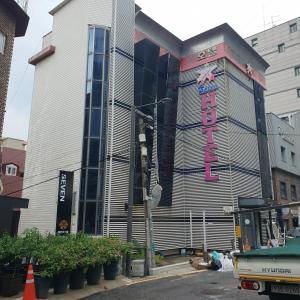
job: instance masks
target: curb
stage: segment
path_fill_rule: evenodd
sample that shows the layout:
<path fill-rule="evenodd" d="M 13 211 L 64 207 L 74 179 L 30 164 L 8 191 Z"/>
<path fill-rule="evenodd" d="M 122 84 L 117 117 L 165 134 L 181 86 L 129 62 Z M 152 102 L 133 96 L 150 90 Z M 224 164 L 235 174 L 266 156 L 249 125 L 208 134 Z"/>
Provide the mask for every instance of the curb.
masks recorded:
<path fill-rule="evenodd" d="M 179 268 L 177 267 L 190 267 L 190 263 L 188 262 L 180 262 L 182 263 L 178 263 L 164 266 L 160 267 L 151 268 L 150 271 L 150 275 L 153 276 L 159 275 L 166 272 L 171 271 L 175 271 Z"/>
<path fill-rule="evenodd" d="M 130 283 L 125 284 L 125 286 L 129 286 L 147 282 L 154 281 L 159 279 L 170 278 L 170 277 L 183 276 L 191 275 L 199 273 L 207 272 L 207 270 L 193 270 L 195 271 L 190 271 L 181 273 L 173 274 L 167 274 L 160 276 L 155 275 L 151 276 L 148 276 L 145 278 L 134 281 Z"/>

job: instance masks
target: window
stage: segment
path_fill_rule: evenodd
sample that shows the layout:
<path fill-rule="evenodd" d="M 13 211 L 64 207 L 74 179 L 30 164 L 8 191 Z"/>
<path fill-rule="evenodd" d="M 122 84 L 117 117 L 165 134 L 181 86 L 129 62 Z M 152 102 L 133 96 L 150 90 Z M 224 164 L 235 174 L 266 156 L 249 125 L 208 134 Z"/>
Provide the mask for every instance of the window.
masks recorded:
<path fill-rule="evenodd" d="M 17 174 L 17 167 L 15 165 L 9 164 L 11 165 L 7 165 L 6 168 L 6 175 L 9 176 L 16 176 Z"/>
<path fill-rule="evenodd" d="M 297 91 L 297 97 L 300 98 L 300 88 L 298 88 Z"/>
<path fill-rule="evenodd" d="M 286 183 L 282 182 L 280 182 L 280 192 L 281 198 L 287 199 L 287 194 Z"/>
<path fill-rule="evenodd" d="M 259 39 L 255 38 L 251 40 L 251 44 L 253 48 L 254 47 L 258 45 L 258 40 Z"/>
<path fill-rule="evenodd" d="M 286 162 L 286 148 L 282 146 L 281 147 L 281 160 L 284 162 Z"/>
<path fill-rule="evenodd" d="M 295 76 L 300 76 L 300 66 L 294 68 L 295 72 Z"/>
<path fill-rule="evenodd" d="M 291 156 L 292 166 L 296 166 L 296 156 L 294 152 L 291 152 Z"/>
<path fill-rule="evenodd" d="M 290 33 L 293 33 L 297 31 L 297 23 L 294 23 L 290 25 Z"/>
<path fill-rule="evenodd" d="M 291 197 L 292 201 L 296 201 L 297 199 L 297 195 L 296 186 L 295 185 L 291 185 Z"/>
<path fill-rule="evenodd" d="M 285 51 L 285 44 L 283 43 L 281 44 L 279 44 L 278 47 L 278 52 L 281 53 Z"/>
<path fill-rule="evenodd" d="M 0 54 L 4 54 L 6 41 L 6 37 L 0 30 Z"/>

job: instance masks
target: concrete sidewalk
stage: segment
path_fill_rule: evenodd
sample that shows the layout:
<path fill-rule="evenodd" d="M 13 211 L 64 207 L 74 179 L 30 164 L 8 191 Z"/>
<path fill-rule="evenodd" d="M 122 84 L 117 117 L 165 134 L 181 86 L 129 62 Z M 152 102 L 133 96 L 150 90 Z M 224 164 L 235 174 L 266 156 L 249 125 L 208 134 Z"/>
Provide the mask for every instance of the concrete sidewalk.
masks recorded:
<path fill-rule="evenodd" d="M 179 263 L 174 263 L 166 266 L 155 268 L 155 272 L 150 276 L 139 278 L 128 278 L 124 276 L 117 276 L 116 280 L 108 281 L 104 280 L 102 275 L 99 285 L 93 286 L 87 286 L 83 289 L 79 290 L 68 290 L 67 294 L 58 295 L 54 295 L 52 290 L 50 290 L 49 295 L 49 299 L 54 300 L 68 300 L 81 299 L 103 291 L 111 290 L 119 287 L 132 285 L 164 278 L 183 275 L 186 275 L 203 272 L 206 270 L 196 270 L 191 266 L 189 262 L 181 258 Z M 7 298 L 0 297 L 1 300 L 7 299 L 16 300 L 22 300 L 22 292 L 18 295 L 13 297 Z M 176 262 L 176 260 L 173 261 Z"/>

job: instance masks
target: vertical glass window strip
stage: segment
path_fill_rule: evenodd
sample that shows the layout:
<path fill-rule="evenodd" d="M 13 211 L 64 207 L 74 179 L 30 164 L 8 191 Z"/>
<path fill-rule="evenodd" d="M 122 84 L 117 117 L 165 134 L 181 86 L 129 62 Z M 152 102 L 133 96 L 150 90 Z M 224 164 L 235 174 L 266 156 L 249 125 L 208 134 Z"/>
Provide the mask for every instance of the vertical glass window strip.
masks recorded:
<path fill-rule="evenodd" d="M 6 37 L 0 30 L 0 54 L 4 54 L 6 41 Z"/>
<path fill-rule="evenodd" d="M 92 83 L 90 79 L 87 83 L 86 90 L 86 108 L 89 108 L 90 107 L 92 92 Z"/>
<path fill-rule="evenodd" d="M 94 52 L 94 39 L 95 29 L 94 27 L 90 27 L 89 29 L 88 36 L 88 52 L 89 54 Z"/>
<path fill-rule="evenodd" d="M 86 177 L 86 169 L 83 169 L 81 172 L 81 176 L 80 191 L 80 200 L 83 201 L 84 199 L 85 193 Z"/>
<path fill-rule="evenodd" d="M 99 109 L 92 109 L 91 119 L 91 123 L 90 136 L 93 137 L 99 137 L 100 135 L 100 126 L 101 110 Z"/>
<path fill-rule="evenodd" d="M 87 197 L 86 195 L 87 200 L 95 200 L 96 198 L 97 187 L 98 177 L 98 170 L 96 169 L 90 169 L 88 170 L 87 187 Z"/>
<path fill-rule="evenodd" d="M 85 115 L 84 130 L 84 137 L 88 137 L 89 133 L 88 131 L 89 127 L 88 129 L 89 125 L 89 115 L 90 111 L 89 109 L 85 109 Z"/>
<path fill-rule="evenodd" d="M 102 96 L 102 88 L 103 82 L 101 81 L 95 81 L 94 79 L 93 84 L 93 92 L 92 107 L 95 108 L 101 108 Z"/>
<path fill-rule="evenodd" d="M 93 54 L 89 54 L 88 57 L 88 63 L 87 76 L 87 80 L 90 81 L 92 80 L 93 76 L 93 61 L 94 59 Z"/>
<path fill-rule="evenodd" d="M 101 54 L 95 54 L 94 59 L 93 74 L 93 78 L 96 80 L 102 80 L 103 70 L 103 55 Z"/>
<path fill-rule="evenodd" d="M 95 53 L 104 53 L 104 39 L 105 33 L 104 29 L 100 28 L 96 28 L 95 35 Z"/>
<path fill-rule="evenodd" d="M 79 210 L 78 225 L 78 230 L 81 231 L 83 230 L 83 218 L 84 206 L 84 202 L 80 202 L 79 205 Z"/>
<path fill-rule="evenodd" d="M 298 88 L 297 91 L 297 97 L 300 98 L 300 88 Z"/>
<path fill-rule="evenodd" d="M 90 146 L 89 151 L 90 149 L 89 156 L 89 167 L 98 167 L 99 159 L 99 146 L 100 140 L 98 139 L 90 139 Z"/>
<path fill-rule="evenodd" d="M 295 74 L 295 76 L 300 76 L 300 66 L 298 66 L 294 68 Z"/>
<path fill-rule="evenodd" d="M 88 202 L 86 203 L 85 216 L 85 222 L 84 229 L 85 233 L 90 234 L 95 234 L 96 220 L 96 202 Z"/>
<path fill-rule="evenodd" d="M 104 201 L 104 180 L 106 149 L 106 117 L 108 78 L 108 72 L 103 69 L 108 69 L 109 49 L 109 31 L 103 28 L 90 27 L 88 33 L 88 49 L 87 60 L 86 83 L 85 110 L 84 135 L 83 144 L 82 165 L 80 199 L 82 203 L 79 207 L 79 227 L 85 232 L 91 234 L 102 234 L 102 208 Z M 106 57 L 103 53 L 107 53 Z"/>

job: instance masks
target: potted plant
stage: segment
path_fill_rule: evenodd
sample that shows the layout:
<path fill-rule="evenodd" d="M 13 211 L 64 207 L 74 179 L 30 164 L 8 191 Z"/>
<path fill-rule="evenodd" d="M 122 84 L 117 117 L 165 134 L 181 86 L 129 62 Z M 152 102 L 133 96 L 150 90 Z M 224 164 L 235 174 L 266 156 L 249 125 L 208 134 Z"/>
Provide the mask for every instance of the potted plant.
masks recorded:
<path fill-rule="evenodd" d="M 70 289 L 80 289 L 84 288 L 85 279 L 87 270 L 89 265 L 93 264 L 94 259 L 90 251 L 91 241 L 92 238 L 84 234 L 80 233 L 80 234 L 70 236 L 75 254 L 76 264 L 76 268 L 71 271 L 70 278 Z"/>
<path fill-rule="evenodd" d="M 55 245 L 52 245 L 49 241 L 48 237 L 43 240 L 43 241 L 40 245 L 40 253 L 34 257 L 36 261 L 34 268 L 35 273 L 34 274 L 35 283 L 36 291 L 36 295 L 38 299 L 47 299 L 48 297 L 49 289 L 52 282 L 53 278 L 57 271 L 56 263 L 53 254 L 54 249 Z"/>
<path fill-rule="evenodd" d="M 105 254 L 103 242 L 102 243 L 101 238 L 91 238 L 89 245 L 89 250 L 90 264 L 89 264 L 86 276 L 88 285 L 95 285 L 99 284 L 102 272 L 103 264 L 105 261 Z"/>
<path fill-rule="evenodd" d="M 73 248 L 73 243 L 71 238 L 68 234 L 64 236 L 48 236 L 49 241 L 52 245 L 52 254 L 51 254 L 53 261 L 53 280 L 54 294 L 61 294 L 66 293 L 68 287 L 70 276 L 70 272 L 76 268 L 76 257 L 75 252 Z"/>
<path fill-rule="evenodd" d="M 1 267 L 0 285 L 1 295 L 5 297 L 9 297 L 17 294 L 22 288 L 22 276 L 20 275 L 21 261 L 21 240 L 17 237 L 13 238 L 8 235 L 4 234 L 0 239 L 0 269 Z"/>
<path fill-rule="evenodd" d="M 131 251 L 132 247 L 132 245 L 128 243 L 124 242 L 123 242 L 117 237 L 111 237 L 107 238 L 102 238 L 104 244 L 105 252 L 105 261 L 106 261 L 104 265 L 104 278 L 107 280 L 114 280 L 116 277 L 118 273 L 118 267 L 119 261 L 123 254 L 127 254 Z"/>

